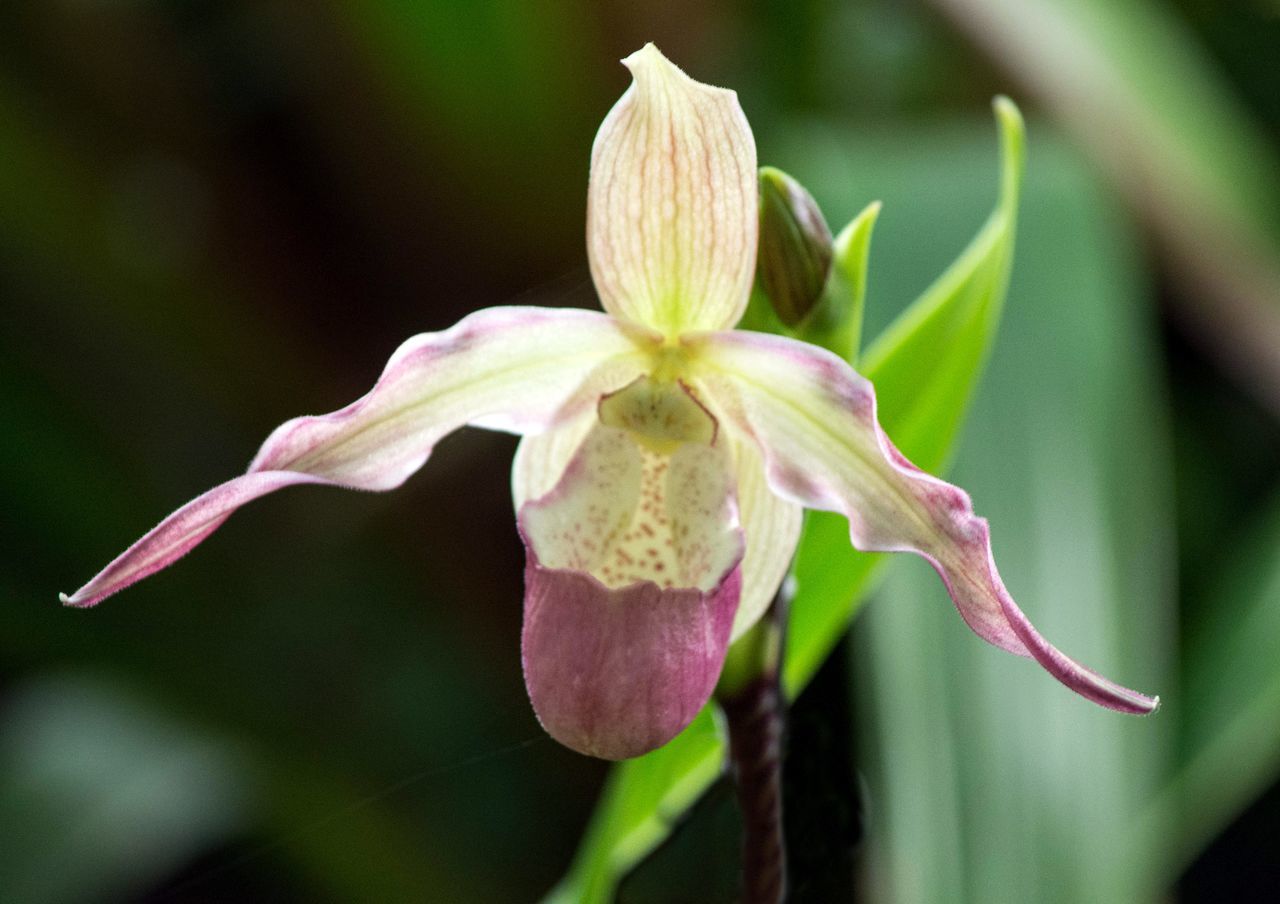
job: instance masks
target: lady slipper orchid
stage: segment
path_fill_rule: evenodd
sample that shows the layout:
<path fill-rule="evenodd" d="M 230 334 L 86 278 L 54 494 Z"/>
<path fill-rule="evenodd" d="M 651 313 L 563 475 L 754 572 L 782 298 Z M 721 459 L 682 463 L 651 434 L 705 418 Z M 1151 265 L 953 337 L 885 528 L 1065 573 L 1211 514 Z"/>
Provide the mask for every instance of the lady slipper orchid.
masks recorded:
<path fill-rule="evenodd" d="M 212 488 L 165 519 L 63 603 L 84 608 L 169 565 L 200 543 L 246 502 L 293 484 L 329 484 L 375 492 L 397 487 L 425 462 L 435 442 L 464 424 L 523 434 L 512 472 L 518 528 L 527 550 L 522 645 L 525 681 L 536 713 L 549 734 L 576 751 L 609 759 L 633 757 L 662 745 L 687 725 L 712 694 L 729 644 L 760 618 L 789 566 L 806 507 L 843 513 L 857 549 L 917 552 L 939 572 L 966 623 L 982 638 L 1012 653 L 1033 658 L 1067 687 L 1103 706 L 1129 713 L 1150 713 L 1158 701 L 1119 686 L 1067 658 L 1039 635 L 1006 591 L 992 559 L 987 522 L 975 516 L 967 493 L 913 467 L 878 427 L 873 387 L 843 361 L 822 349 L 780 336 L 735 331 L 753 282 L 758 221 L 756 156 L 753 137 L 734 92 L 695 82 L 650 44 L 625 60 L 634 81 L 603 122 L 592 149 L 586 241 L 592 275 L 605 312 L 505 306 L 479 311 L 446 331 L 416 336 L 397 349 L 371 392 L 336 413 L 290 420 L 271 433 L 244 475 Z"/>

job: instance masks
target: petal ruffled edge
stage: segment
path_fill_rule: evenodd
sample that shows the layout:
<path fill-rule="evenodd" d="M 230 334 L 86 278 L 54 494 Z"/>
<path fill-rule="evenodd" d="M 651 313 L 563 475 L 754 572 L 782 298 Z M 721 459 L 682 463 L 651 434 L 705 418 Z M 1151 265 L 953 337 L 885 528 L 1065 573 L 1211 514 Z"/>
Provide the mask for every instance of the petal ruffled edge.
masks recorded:
<path fill-rule="evenodd" d="M 501 307 L 478 311 L 445 331 L 420 335 L 407 340 L 392 356 L 374 388 L 361 399 L 332 414 L 296 418 L 280 426 L 266 440 L 245 474 L 212 489 L 175 511 L 72 595 L 59 595 L 64 604 L 85 608 L 170 565 L 208 537 L 241 505 L 283 487 L 302 483 L 325 484 L 370 491 L 393 490 L 423 465 L 439 438 L 466 424 L 520 433 L 546 429 L 593 405 L 600 394 L 627 384 L 642 371 L 646 359 L 643 347 L 654 338 L 599 312 L 521 307 Z"/>
<path fill-rule="evenodd" d="M 998 647 L 1034 659 L 1061 683 L 1097 704 L 1125 713 L 1146 714 L 1158 708 L 1159 700 L 1114 683 L 1061 653 L 1038 633 L 1007 592 L 993 560 L 988 523 L 975 515 L 970 498 L 963 490 L 919 470 L 897 450 L 876 421 L 874 388 L 847 364 L 824 350 L 782 337 L 739 332 L 710 334 L 687 340 L 699 353 L 702 381 L 717 404 L 737 426 L 755 438 L 765 456 L 770 484 L 774 490 L 808 507 L 839 512 L 848 518 L 853 546 L 866 551 L 911 551 L 923 556 L 938 571 L 963 618 L 977 634 Z"/>

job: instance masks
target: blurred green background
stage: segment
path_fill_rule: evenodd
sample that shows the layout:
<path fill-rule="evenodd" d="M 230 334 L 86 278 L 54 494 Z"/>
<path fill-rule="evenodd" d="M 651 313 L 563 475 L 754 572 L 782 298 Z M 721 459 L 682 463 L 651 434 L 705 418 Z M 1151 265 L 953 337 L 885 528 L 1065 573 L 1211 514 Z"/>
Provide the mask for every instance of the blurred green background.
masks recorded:
<path fill-rule="evenodd" d="M 72 590 L 174 506 L 242 469 L 273 425 L 296 414 L 331 410 L 364 393 L 399 340 L 495 302 L 594 306 L 582 238 L 589 147 L 599 121 L 628 82 L 618 59 L 651 39 L 696 78 L 737 88 L 766 162 L 790 171 L 811 189 L 837 229 L 872 199 L 886 202 L 871 250 L 867 335 L 873 336 L 956 256 L 990 209 L 997 171 L 988 100 L 1009 93 L 1029 117 L 1028 165 L 1014 270 L 1003 326 L 951 472 L 989 519 L 1008 586 L 1049 638 L 1119 681 L 1165 697 L 1154 719 L 1124 719 L 1075 699 L 1032 666 L 984 645 L 966 630 L 923 562 L 896 562 L 832 660 L 797 704 L 788 802 L 798 901 L 1268 901 L 1280 898 L 1280 73 L 1280 16 L 1267 0 L 975 0 L 715 3 L 114 0 L 12 0 L 0 5 L 0 845 L 0 902 L 532 901 L 566 871 L 608 769 L 546 739 L 528 707 L 518 664 L 521 553 L 507 489 L 512 437 L 465 430 L 439 446 L 424 474 L 388 496 L 302 488 L 248 509 L 183 564 L 88 613 L 59 608 L 55 592 Z M 732 901 L 738 841 L 731 796 L 722 783 L 621 886 L 620 901 Z"/>

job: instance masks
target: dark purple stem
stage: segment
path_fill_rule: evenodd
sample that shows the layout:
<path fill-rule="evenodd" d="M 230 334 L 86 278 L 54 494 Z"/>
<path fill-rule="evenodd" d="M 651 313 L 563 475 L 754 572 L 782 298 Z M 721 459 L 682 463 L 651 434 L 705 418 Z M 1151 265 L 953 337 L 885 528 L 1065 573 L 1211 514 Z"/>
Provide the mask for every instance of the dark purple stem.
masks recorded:
<path fill-rule="evenodd" d="M 785 900 L 787 886 L 785 846 L 782 813 L 782 765 L 785 724 L 785 705 L 776 664 L 781 660 L 781 649 L 772 657 L 775 667 L 765 669 L 730 698 L 721 701 L 729 729 L 730 755 L 744 827 L 743 852 L 744 904 L 778 904 Z M 785 590 L 780 592 L 766 617 L 779 626 L 785 625 L 787 601 Z M 774 636 L 780 648 L 783 641 L 780 629 Z"/>

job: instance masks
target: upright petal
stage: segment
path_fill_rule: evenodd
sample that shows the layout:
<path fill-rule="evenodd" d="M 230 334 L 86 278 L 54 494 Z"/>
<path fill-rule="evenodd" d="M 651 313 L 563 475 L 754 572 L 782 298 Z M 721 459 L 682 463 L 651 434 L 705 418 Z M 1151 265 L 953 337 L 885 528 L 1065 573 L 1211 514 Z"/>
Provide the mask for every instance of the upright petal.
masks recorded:
<path fill-rule="evenodd" d="M 399 485 L 424 463 L 436 441 L 465 423 L 518 433 L 539 431 L 594 406 L 600 394 L 630 382 L 643 367 L 646 336 L 604 314 L 586 311 L 509 307 L 478 311 L 444 332 L 419 335 L 405 342 L 392 356 L 374 388 L 361 399 L 332 414 L 296 418 L 280 426 L 266 440 L 245 475 L 213 488 L 173 513 L 64 602 L 87 607 L 174 562 L 214 531 L 237 507 L 282 487 L 302 483 L 332 484 L 362 490 L 389 490 Z"/>
<path fill-rule="evenodd" d="M 1076 663 L 1044 640 L 1007 593 L 992 558 L 987 521 L 974 515 L 970 498 L 960 489 L 922 472 L 903 457 L 877 425 L 873 387 L 839 358 L 813 346 L 780 337 L 748 333 L 723 333 L 698 338 L 707 390 L 738 427 L 754 437 L 765 454 L 770 482 L 776 491 L 809 507 L 839 512 L 848 517 L 853 545 L 862 550 L 916 552 L 937 569 L 964 619 L 978 635 L 1007 651 L 1034 658 L 1060 682 L 1098 704 L 1128 713 L 1149 713 L 1159 701 L 1123 687 Z"/>
<path fill-rule="evenodd" d="M 754 274 L 758 217 L 755 144 L 734 92 L 693 81 L 649 44 L 623 61 L 635 79 L 602 124 L 593 146 L 588 198 L 587 245 L 594 281 L 606 310 L 674 336 L 687 329 L 722 329 L 737 323 L 745 308 Z"/>
<path fill-rule="evenodd" d="M 637 756 L 666 742 L 686 726 L 710 696 L 720 673 L 740 595 L 743 542 L 734 501 L 731 462 L 723 446 L 686 441 L 668 455 L 645 446 L 624 429 L 598 423 L 592 428 L 550 493 L 521 507 L 519 522 L 528 553 L 522 650 L 526 683 L 534 708 L 547 731 L 561 743 L 586 754 L 612 759 Z"/>

